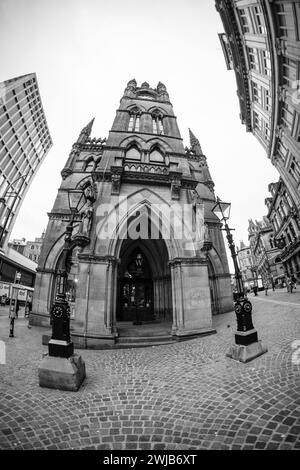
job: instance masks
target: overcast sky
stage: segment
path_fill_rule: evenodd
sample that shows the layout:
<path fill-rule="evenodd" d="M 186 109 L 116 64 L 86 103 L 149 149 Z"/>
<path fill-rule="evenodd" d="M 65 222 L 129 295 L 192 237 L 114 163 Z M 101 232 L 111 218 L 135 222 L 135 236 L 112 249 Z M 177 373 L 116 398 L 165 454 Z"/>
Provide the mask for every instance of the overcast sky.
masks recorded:
<path fill-rule="evenodd" d="M 54 144 L 37 174 L 22 206 L 11 237 L 31 239 L 39 236 L 48 223 L 47 214 L 52 208 L 61 179 L 60 174 L 73 144 L 82 128 L 95 116 L 92 137 L 106 137 L 111 127 L 121 97 L 128 81 L 134 77 L 139 84 L 146 81 L 154 88 L 160 80 L 166 85 L 185 145 L 188 145 L 188 126 L 198 138 L 207 157 L 216 192 L 221 199 L 232 203 L 230 225 L 235 228 L 234 237 L 237 245 L 242 238 L 247 243 L 248 218 L 261 219 L 266 213 L 265 198 L 269 196 L 267 185 L 279 177 L 259 143 L 251 133 L 247 133 L 239 118 L 239 109 L 234 71 L 227 71 L 217 33 L 224 31 L 213 0 L 59 0 L 0 0 L 0 43 L 1 55 L 0 82 L 30 72 L 36 72 L 46 117 Z"/>

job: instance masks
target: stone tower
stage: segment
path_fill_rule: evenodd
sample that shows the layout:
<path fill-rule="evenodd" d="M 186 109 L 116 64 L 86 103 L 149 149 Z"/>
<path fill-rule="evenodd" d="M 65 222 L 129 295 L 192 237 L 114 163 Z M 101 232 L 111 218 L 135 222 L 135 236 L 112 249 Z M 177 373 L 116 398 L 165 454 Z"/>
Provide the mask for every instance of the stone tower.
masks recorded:
<path fill-rule="evenodd" d="M 62 182 L 53 208 L 50 214 L 38 270 L 31 323 L 49 325 L 49 312 L 55 297 L 65 230 L 71 215 L 68 200 L 75 196 L 82 199 L 82 205 L 76 215 L 68 264 L 70 270 L 67 287 L 72 313 L 71 325 L 73 341 L 78 345 L 94 347 L 116 342 L 130 324 L 132 331 L 149 324 L 149 335 L 153 333 L 153 325 L 159 331 L 167 332 L 174 338 L 212 332 L 212 315 L 233 309 L 230 284 L 230 277 L 224 244 L 219 222 L 211 210 L 215 202 L 214 186 L 206 160 L 198 140 L 190 130 L 190 147 L 184 147 L 166 87 L 160 81 L 155 89 L 145 82 L 139 87 L 134 79 L 127 84 L 107 139 L 91 138 L 93 120 L 83 129 L 73 147 L 62 173 Z"/>

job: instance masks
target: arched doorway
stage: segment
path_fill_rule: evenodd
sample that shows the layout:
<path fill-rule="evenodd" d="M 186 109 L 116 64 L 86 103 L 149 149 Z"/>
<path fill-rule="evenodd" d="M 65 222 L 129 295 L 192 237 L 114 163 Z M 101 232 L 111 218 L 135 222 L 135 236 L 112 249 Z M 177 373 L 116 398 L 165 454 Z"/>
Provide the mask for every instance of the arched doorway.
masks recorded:
<path fill-rule="evenodd" d="M 128 239 L 123 241 L 119 256 L 120 262 L 118 269 L 117 282 L 117 303 L 116 318 L 117 322 L 131 322 L 135 324 L 172 322 L 172 298 L 171 277 L 170 268 L 168 264 L 168 254 L 164 239 L 150 240 L 132 240 Z"/>
<path fill-rule="evenodd" d="M 137 247 L 130 255 L 126 261 L 122 263 L 121 268 L 119 299 L 119 310 L 117 313 L 117 321 L 130 321 L 141 322 L 154 320 L 153 295 L 153 278 L 149 263 L 142 249 Z"/>

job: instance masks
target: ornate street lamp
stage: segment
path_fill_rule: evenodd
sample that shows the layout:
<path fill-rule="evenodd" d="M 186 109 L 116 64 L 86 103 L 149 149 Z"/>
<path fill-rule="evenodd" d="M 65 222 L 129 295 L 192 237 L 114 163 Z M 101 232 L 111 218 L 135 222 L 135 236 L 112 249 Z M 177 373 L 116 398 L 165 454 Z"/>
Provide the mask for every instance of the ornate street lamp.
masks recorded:
<path fill-rule="evenodd" d="M 86 375 L 84 362 L 80 356 L 74 353 L 74 346 L 71 340 L 70 329 L 70 306 L 66 298 L 66 290 L 68 274 L 68 260 L 71 248 L 74 246 L 72 239 L 74 220 L 84 195 L 83 190 L 68 191 L 68 200 L 71 213 L 71 218 L 66 228 L 61 260 L 61 267 L 59 271 L 58 286 L 58 290 L 55 301 L 51 309 L 52 329 L 52 335 L 48 345 L 48 354 L 43 360 L 38 370 L 39 378 L 39 385 L 43 387 L 53 388 L 63 390 L 74 391 L 78 390 Z"/>
<path fill-rule="evenodd" d="M 52 328 L 52 337 L 48 344 L 49 354 L 51 356 L 62 357 L 69 358 L 74 352 L 74 346 L 71 340 L 70 331 L 70 306 L 66 298 L 66 290 L 69 271 L 68 266 L 68 260 L 72 246 L 72 236 L 74 221 L 83 197 L 83 191 L 68 191 L 68 201 L 71 214 L 70 220 L 66 228 L 60 266 L 58 273 L 57 293 L 56 298 L 51 310 Z"/>
<path fill-rule="evenodd" d="M 231 346 L 230 350 L 226 355 L 242 362 L 247 362 L 259 356 L 267 351 L 267 349 L 258 339 L 257 331 L 254 328 L 252 321 L 252 305 L 245 294 L 242 277 L 237 260 L 237 255 L 231 232 L 234 229 L 230 229 L 227 223 L 230 215 L 231 203 L 222 202 L 217 196 L 216 205 L 211 209 L 223 224 L 226 235 L 234 266 L 236 283 L 238 292 L 234 297 L 234 308 L 237 319 L 237 331 L 235 335 L 235 345 Z"/>

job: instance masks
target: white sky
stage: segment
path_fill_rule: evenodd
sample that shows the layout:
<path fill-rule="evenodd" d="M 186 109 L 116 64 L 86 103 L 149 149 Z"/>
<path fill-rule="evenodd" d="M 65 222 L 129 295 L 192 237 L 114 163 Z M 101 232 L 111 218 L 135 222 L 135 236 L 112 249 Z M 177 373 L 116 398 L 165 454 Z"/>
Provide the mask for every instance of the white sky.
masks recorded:
<path fill-rule="evenodd" d="M 248 218 L 261 219 L 266 213 L 265 198 L 269 196 L 267 185 L 279 177 L 259 143 L 251 133 L 247 133 L 239 118 L 239 109 L 234 71 L 227 71 L 218 36 L 224 29 L 212 0 L 68 0 L 0 0 L 0 81 L 31 72 L 36 72 L 46 117 L 54 144 L 37 174 L 22 206 L 11 237 L 31 240 L 40 235 L 48 220 L 47 214 L 52 208 L 61 179 L 60 172 L 81 129 L 95 116 L 92 137 L 107 137 L 122 95 L 128 81 L 134 77 L 139 85 L 145 80 L 154 88 L 160 80 L 167 86 L 185 145 L 189 145 L 188 126 L 197 136 L 208 161 L 216 192 L 221 199 L 232 203 L 230 226 L 235 228 L 234 239 L 237 245 L 242 238 L 247 243 Z"/>

